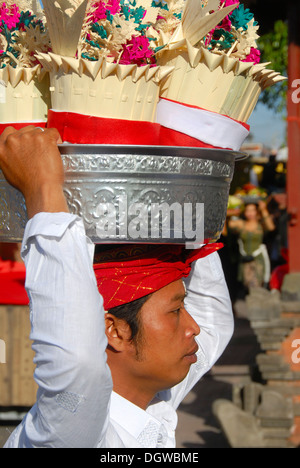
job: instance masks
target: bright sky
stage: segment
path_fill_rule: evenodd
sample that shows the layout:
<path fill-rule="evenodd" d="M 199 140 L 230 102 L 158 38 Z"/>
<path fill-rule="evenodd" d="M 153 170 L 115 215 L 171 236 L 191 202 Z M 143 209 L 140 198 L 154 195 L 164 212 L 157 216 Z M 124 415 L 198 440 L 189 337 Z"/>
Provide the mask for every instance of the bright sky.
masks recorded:
<path fill-rule="evenodd" d="M 277 149 L 286 143 L 286 122 L 283 115 L 276 114 L 275 112 L 270 110 L 265 106 L 261 104 L 258 104 L 252 114 L 248 122 L 250 126 L 250 131 L 253 136 L 253 142 L 263 143 L 266 146 L 272 148 Z"/>

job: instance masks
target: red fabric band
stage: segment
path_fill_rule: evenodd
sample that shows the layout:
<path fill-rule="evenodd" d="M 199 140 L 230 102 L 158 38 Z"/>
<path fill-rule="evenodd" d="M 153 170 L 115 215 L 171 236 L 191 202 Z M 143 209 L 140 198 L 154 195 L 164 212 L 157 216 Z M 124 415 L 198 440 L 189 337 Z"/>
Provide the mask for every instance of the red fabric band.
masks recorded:
<path fill-rule="evenodd" d="M 159 145 L 159 135 L 160 127 L 158 124 L 149 122 L 115 119 L 96 117 L 67 112 L 56 112 L 49 109 L 48 116 L 48 128 L 52 127 L 57 128 L 63 141 L 75 144 L 110 144 L 131 145 L 129 144 L 140 145 Z"/>
<path fill-rule="evenodd" d="M 98 289 L 104 300 L 104 307 L 106 311 L 118 306 L 131 302 L 152 293 L 173 282 L 189 275 L 193 261 L 206 256 L 222 248 L 224 244 L 218 243 L 208 244 L 196 250 L 186 250 L 184 246 L 162 245 L 155 246 L 151 245 L 131 246 L 129 245 L 116 248 L 98 255 L 95 259 L 94 269 L 97 281 Z"/>

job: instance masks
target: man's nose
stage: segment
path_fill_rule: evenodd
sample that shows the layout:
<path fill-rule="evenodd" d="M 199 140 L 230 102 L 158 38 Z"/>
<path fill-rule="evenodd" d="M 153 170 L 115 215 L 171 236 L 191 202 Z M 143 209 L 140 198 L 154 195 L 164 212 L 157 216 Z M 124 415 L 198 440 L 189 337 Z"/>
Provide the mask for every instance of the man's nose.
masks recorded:
<path fill-rule="evenodd" d="M 188 312 L 186 309 L 184 309 L 186 314 L 187 322 L 186 334 L 196 336 L 199 334 L 200 334 L 200 328 L 196 321 L 194 319 Z"/>

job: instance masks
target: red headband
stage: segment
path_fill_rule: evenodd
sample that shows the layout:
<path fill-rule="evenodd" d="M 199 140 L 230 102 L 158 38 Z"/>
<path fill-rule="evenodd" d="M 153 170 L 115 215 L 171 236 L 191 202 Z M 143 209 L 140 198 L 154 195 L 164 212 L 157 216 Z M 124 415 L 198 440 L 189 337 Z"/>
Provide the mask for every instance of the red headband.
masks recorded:
<path fill-rule="evenodd" d="M 97 281 L 98 289 L 104 300 L 104 307 L 106 311 L 117 306 L 128 303 L 152 293 L 173 282 L 189 275 L 192 262 L 213 252 L 222 248 L 223 244 L 219 243 L 209 244 L 195 250 L 186 250 L 184 246 L 161 245 L 157 246 L 149 245 L 133 246 L 131 245 L 119 247 L 115 249 L 101 253 L 95 256 L 95 260 L 94 269 Z"/>

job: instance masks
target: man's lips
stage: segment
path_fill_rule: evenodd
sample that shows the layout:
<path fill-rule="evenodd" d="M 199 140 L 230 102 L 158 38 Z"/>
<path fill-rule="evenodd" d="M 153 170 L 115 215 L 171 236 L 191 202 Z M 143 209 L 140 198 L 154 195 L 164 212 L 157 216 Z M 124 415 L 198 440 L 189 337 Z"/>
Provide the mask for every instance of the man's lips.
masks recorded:
<path fill-rule="evenodd" d="M 196 354 L 199 348 L 198 345 L 195 345 L 193 349 L 183 357 L 192 362 L 196 362 L 197 361 L 197 357 Z"/>

